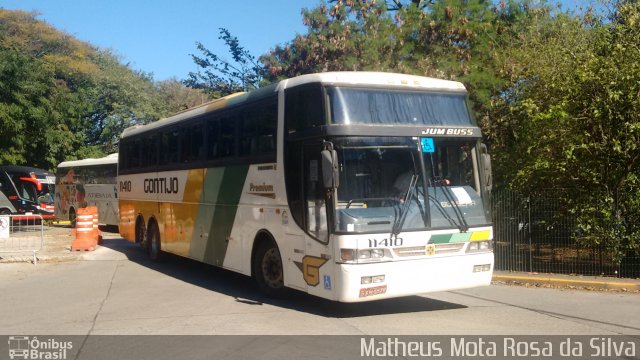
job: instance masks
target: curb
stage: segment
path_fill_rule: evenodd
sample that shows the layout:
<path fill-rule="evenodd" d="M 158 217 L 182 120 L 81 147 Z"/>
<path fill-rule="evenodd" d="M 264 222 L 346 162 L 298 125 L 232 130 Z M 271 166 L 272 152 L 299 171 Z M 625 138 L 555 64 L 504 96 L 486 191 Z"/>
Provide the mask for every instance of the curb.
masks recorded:
<path fill-rule="evenodd" d="M 608 280 L 577 278 L 573 278 L 569 276 L 545 275 L 541 274 L 529 275 L 525 274 L 521 275 L 494 274 L 491 281 L 504 282 L 514 284 L 545 285 L 574 288 L 588 288 L 627 291 L 640 292 L 640 281 L 632 279 L 614 279 Z"/>

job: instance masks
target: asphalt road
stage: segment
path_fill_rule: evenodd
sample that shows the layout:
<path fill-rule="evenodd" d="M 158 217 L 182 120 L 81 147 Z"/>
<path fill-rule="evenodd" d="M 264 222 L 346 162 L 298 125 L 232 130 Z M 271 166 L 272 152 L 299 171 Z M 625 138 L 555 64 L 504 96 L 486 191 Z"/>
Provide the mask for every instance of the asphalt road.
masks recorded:
<path fill-rule="evenodd" d="M 0 264 L 0 334 L 108 335 L 136 334 L 297 335 L 551 335 L 640 335 L 640 295 L 636 293 L 579 291 L 499 285 L 474 289 L 430 294 L 358 304 L 340 304 L 293 292 L 286 300 L 274 300 L 263 297 L 250 278 L 173 256 L 163 263 L 150 262 L 137 246 L 118 240 L 106 240 L 104 246 L 79 261 L 31 264 L 21 263 Z"/>

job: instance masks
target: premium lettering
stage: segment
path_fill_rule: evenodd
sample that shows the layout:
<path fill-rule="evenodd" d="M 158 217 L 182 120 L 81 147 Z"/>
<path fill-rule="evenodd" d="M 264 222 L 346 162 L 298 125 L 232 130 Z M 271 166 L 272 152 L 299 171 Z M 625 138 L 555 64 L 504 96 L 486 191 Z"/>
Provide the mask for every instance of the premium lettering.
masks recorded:
<path fill-rule="evenodd" d="M 266 183 L 260 184 L 256 184 L 250 183 L 249 188 L 250 191 L 253 192 L 272 192 L 275 190 L 274 189 L 273 185 L 267 185 Z"/>

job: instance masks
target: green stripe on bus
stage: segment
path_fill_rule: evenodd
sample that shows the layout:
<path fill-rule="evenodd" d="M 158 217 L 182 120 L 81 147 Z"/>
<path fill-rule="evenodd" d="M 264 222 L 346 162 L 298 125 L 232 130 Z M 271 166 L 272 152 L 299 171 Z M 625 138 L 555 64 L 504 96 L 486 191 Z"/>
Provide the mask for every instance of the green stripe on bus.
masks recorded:
<path fill-rule="evenodd" d="M 436 244 L 450 243 L 465 242 L 469 241 L 472 233 L 455 233 L 453 234 L 440 234 L 432 235 L 429 243 Z"/>
<path fill-rule="evenodd" d="M 438 234 L 436 235 L 432 235 L 430 241 L 428 242 L 436 244 L 447 243 L 448 243 L 451 238 L 451 235 L 453 234 Z"/>
<path fill-rule="evenodd" d="M 460 233 L 452 234 L 451 240 L 450 241 L 451 243 L 466 242 L 470 240 L 471 235 L 472 234 L 468 232 L 466 233 Z"/>
<path fill-rule="evenodd" d="M 211 264 L 222 266 L 224 261 L 227 247 L 227 239 L 230 235 L 236 215 L 239 201 L 241 197 L 248 170 L 248 165 L 232 166 L 221 169 L 208 169 L 205 181 L 205 185 L 213 185 L 205 189 L 205 193 L 213 191 L 214 192 L 204 196 L 209 200 L 215 199 L 215 205 L 213 213 L 213 217 L 209 232 L 209 239 L 206 246 L 204 257 L 204 261 Z M 224 188 L 224 192 L 219 190 Z"/>

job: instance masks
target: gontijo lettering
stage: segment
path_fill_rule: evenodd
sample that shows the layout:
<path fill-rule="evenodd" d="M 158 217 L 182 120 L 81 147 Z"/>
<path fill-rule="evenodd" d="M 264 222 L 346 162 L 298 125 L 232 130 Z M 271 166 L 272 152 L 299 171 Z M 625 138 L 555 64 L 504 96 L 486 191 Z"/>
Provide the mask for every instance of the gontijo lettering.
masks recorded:
<path fill-rule="evenodd" d="M 145 193 L 171 194 L 177 194 L 179 190 L 179 182 L 177 177 L 173 177 L 169 178 L 153 178 L 145 179 L 143 189 Z"/>

